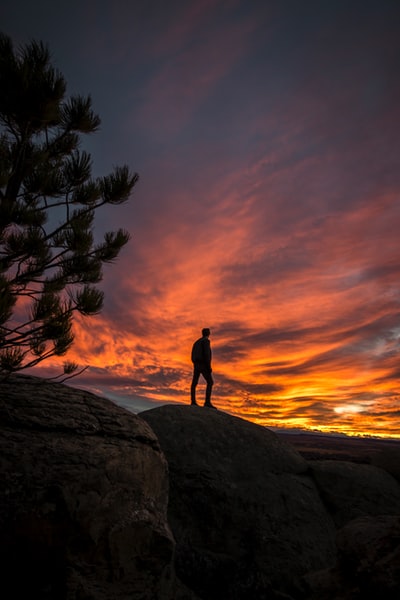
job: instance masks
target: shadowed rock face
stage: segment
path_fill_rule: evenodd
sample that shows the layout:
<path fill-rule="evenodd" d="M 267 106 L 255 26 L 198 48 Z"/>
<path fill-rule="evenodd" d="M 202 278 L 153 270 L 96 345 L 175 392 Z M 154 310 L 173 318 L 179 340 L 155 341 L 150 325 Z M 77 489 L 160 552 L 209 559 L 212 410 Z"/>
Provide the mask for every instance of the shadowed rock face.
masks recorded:
<path fill-rule="evenodd" d="M 344 461 L 324 460 L 311 462 L 312 472 L 318 488 L 326 506 L 332 515 L 337 528 L 344 526 L 351 520 L 368 515 L 400 515 L 400 486 L 393 476 L 384 470 L 371 465 L 356 464 Z"/>
<path fill-rule="evenodd" d="M 332 520 L 323 505 L 313 480 L 309 475 L 307 462 L 290 446 L 273 433 L 265 428 L 221 412 L 199 407 L 166 405 L 141 413 L 141 417 L 148 422 L 156 433 L 169 464 L 170 482 L 169 520 L 176 542 L 176 563 L 177 575 L 202 598 L 209 600 L 227 598 L 231 600 L 277 598 L 283 593 L 293 593 L 301 576 L 307 572 L 329 566 L 335 561 L 335 532 Z"/>
<path fill-rule="evenodd" d="M 3 590 L 9 585 L 14 597 L 67 600 L 136 599 L 144 600 L 171 599 L 174 582 L 171 567 L 174 544 L 166 519 L 167 493 L 167 465 L 154 433 L 145 422 L 108 401 L 86 392 L 28 377 L 14 377 L 7 382 L 0 383 L 0 474 L 1 480 L 0 503 L 0 524 L 2 580 Z"/>
<path fill-rule="evenodd" d="M 95 395 L 59 384 L 51 384 L 36 378 L 18 376 L 0 384 L 0 556 L 3 589 L 13 589 L 9 598 L 23 597 L 35 600 L 280 600 L 364 600 L 369 597 L 396 600 L 400 597 L 400 484 L 391 474 L 394 465 L 392 454 L 384 457 L 391 470 L 387 472 L 374 466 L 338 461 L 305 461 L 290 444 L 267 429 L 218 411 L 199 407 L 168 405 L 140 414 L 140 418 Z M 167 522 L 168 465 L 170 494 Z"/>
<path fill-rule="evenodd" d="M 305 578 L 308 584 L 307 600 L 363 600 L 368 599 L 397 600 L 400 596 L 400 516 L 379 515 L 381 516 L 365 516 L 352 520 L 339 531 L 337 537 L 338 559 L 335 567 L 311 574 Z"/>

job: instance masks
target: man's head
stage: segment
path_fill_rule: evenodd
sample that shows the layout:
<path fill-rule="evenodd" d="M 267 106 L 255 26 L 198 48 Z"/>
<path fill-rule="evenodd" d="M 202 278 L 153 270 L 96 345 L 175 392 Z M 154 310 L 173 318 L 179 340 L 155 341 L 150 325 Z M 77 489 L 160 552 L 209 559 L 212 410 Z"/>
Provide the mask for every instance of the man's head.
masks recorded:
<path fill-rule="evenodd" d="M 210 334 L 210 329 L 208 328 L 204 328 L 203 327 L 202 332 L 203 337 L 208 337 Z"/>

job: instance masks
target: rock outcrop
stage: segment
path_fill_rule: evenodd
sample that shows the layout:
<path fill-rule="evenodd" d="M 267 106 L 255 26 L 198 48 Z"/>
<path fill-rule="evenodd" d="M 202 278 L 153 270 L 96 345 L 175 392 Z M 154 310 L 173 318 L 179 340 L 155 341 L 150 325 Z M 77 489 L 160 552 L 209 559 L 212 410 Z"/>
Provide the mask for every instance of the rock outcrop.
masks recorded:
<path fill-rule="evenodd" d="M 305 580 L 308 584 L 307 600 L 363 600 L 367 599 L 398 600 L 400 593 L 400 516 L 389 516 L 384 515 L 375 517 L 367 516 L 360 517 L 351 521 L 340 530 L 337 535 L 338 560 L 334 567 L 306 576 Z"/>
<path fill-rule="evenodd" d="M 197 407 L 168 405 L 140 413 L 157 435 L 169 464 L 170 480 L 169 522 L 176 541 L 176 567 L 178 576 L 204 600 L 230 599 L 237 600 L 292 598 L 304 600 L 363 600 L 367 597 L 393 598 L 400 593 L 400 541 L 398 533 L 400 509 L 400 484 L 388 472 L 375 466 L 332 460 L 306 461 L 289 444 L 267 429 L 218 411 Z M 375 591 L 373 596 L 365 595 L 368 589 Z M 375 595 L 380 586 L 384 594 Z"/>
<path fill-rule="evenodd" d="M 0 561 L 2 573 L 2 588 L 11 590 L 9 598 L 37 598 L 41 600 L 128 600 L 169 600 L 180 595 L 176 590 L 172 564 L 174 541 L 167 522 L 168 479 L 167 464 L 156 437 L 150 427 L 142 420 L 104 399 L 87 392 L 29 377 L 19 376 L 0 383 L 0 474 L 1 480 L 0 503 Z"/>
<path fill-rule="evenodd" d="M 326 460 L 319 460 L 311 462 L 311 469 L 322 499 L 333 518 L 337 528 L 341 528 L 350 521 L 362 516 L 395 515 L 400 515 L 400 485 L 389 473 L 380 468 L 370 465 L 356 464 L 344 461 Z"/>
<path fill-rule="evenodd" d="M 396 599 L 400 596 L 400 489 L 398 467 L 390 453 L 378 459 L 389 468 L 335 460 L 305 460 L 290 443 L 265 428 L 222 412 L 195 406 L 167 405 L 141 413 L 139 417 L 92 393 L 31 377 L 15 376 L 0 384 L 0 558 L 3 590 L 12 590 L 6 598 L 28 597 L 34 600 L 326 600 Z"/>
<path fill-rule="evenodd" d="M 166 405 L 141 413 L 141 417 L 149 423 L 157 435 L 169 464 L 170 484 L 169 520 L 176 542 L 176 574 L 203 599 L 208 600 L 227 598 L 231 600 L 277 598 L 284 594 L 295 593 L 303 574 L 334 564 L 335 558 L 335 527 L 322 502 L 306 462 L 298 453 L 271 431 L 242 419 L 217 411 L 198 407 Z"/>

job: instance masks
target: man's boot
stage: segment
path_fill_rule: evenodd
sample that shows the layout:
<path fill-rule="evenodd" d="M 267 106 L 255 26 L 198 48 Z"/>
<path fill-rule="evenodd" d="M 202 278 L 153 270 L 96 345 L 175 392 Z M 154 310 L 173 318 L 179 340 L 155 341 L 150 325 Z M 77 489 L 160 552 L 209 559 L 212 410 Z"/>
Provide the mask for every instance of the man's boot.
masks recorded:
<path fill-rule="evenodd" d="M 216 407 L 212 404 L 210 400 L 206 400 L 204 404 L 204 407 L 216 409 Z"/>

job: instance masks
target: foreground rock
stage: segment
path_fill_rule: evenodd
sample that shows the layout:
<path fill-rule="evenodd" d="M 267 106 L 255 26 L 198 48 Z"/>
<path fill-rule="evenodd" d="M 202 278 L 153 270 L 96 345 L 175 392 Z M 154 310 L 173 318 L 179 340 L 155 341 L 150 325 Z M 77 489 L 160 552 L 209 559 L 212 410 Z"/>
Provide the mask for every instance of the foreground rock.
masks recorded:
<path fill-rule="evenodd" d="M 380 457 L 386 468 L 343 461 L 305 461 L 292 445 L 265 428 L 218 411 L 190 406 L 165 406 L 141 413 L 140 418 L 91 393 L 27 377 L 15 377 L 0 384 L 0 552 L 3 590 L 11 590 L 5 598 L 29 598 L 33 600 L 220 600 L 364 600 L 368 598 L 397 599 L 400 595 L 400 490 L 397 465 L 391 454 Z M 170 495 L 167 519 L 168 484 Z"/>
<path fill-rule="evenodd" d="M 376 517 L 364 516 L 350 522 L 339 531 L 337 537 L 338 557 L 337 564 L 332 568 L 312 574 L 305 578 L 308 585 L 307 600 L 359 600 L 372 599 L 397 600 L 400 596 L 400 516 L 380 516 Z"/>
<path fill-rule="evenodd" d="M 204 600 L 241 600 L 281 598 L 298 592 L 302 574 L 333 565 L 335 558 L 335 530 L 332 519 L 324 507 L 306 462 L 297 452 L 267 429 L 221 412 L 197 407 L 167 405 L 141 413 L 141 417 L 149 423 L 157 435 L 169 463 L 170 477 L 169 521 L 176 540 L 176 563 L 177 575 Z"/>
<path fill-rule="evenodd" d="M 400 486 L 394 477 L 384 470 L 371 465 L 357 464 L 344 461 L 328 460 L 321 460 L 311 462 L 311 470 L 323 500 L 333 518 L 337 528 L 341 528 L 353 519 L 364 516 L 393 515 L 400 515 Z"/>
<path fill-rule="evenodd" d="M 380 597 L 388 600 L 400 597 L 400 485 L 389 471 L 370 465 L 335 460 L 305 461 L 291 445 L 267 429 L 220 412 L 198 407 L 169 405 L 143 412 L 140 416 L 151 425 L 168 460 L 170 472 L 169 522 L 176 541 L 176 567 L 178 576 L 203 600 L 226 598 L 237 600 L 292 598 L 304 600 L 361 600 Z"/>
<path fill-rule="evenodd" d="M 59 384 L 48 384 L 37 378 L 15 377 L 8 382 L 0 382 L 0 474 L 1 480 L 0 503 L 0 562 L 2 569 L 2 590 L 12 590 L 9 597 L 80 600 L 147 600 L 179 598 L 171 568 L 174 544 L 166 519 L 167 495 L 167 465 L 154 433 L 145 422 L 111 403 L 92 394 Z"/>

